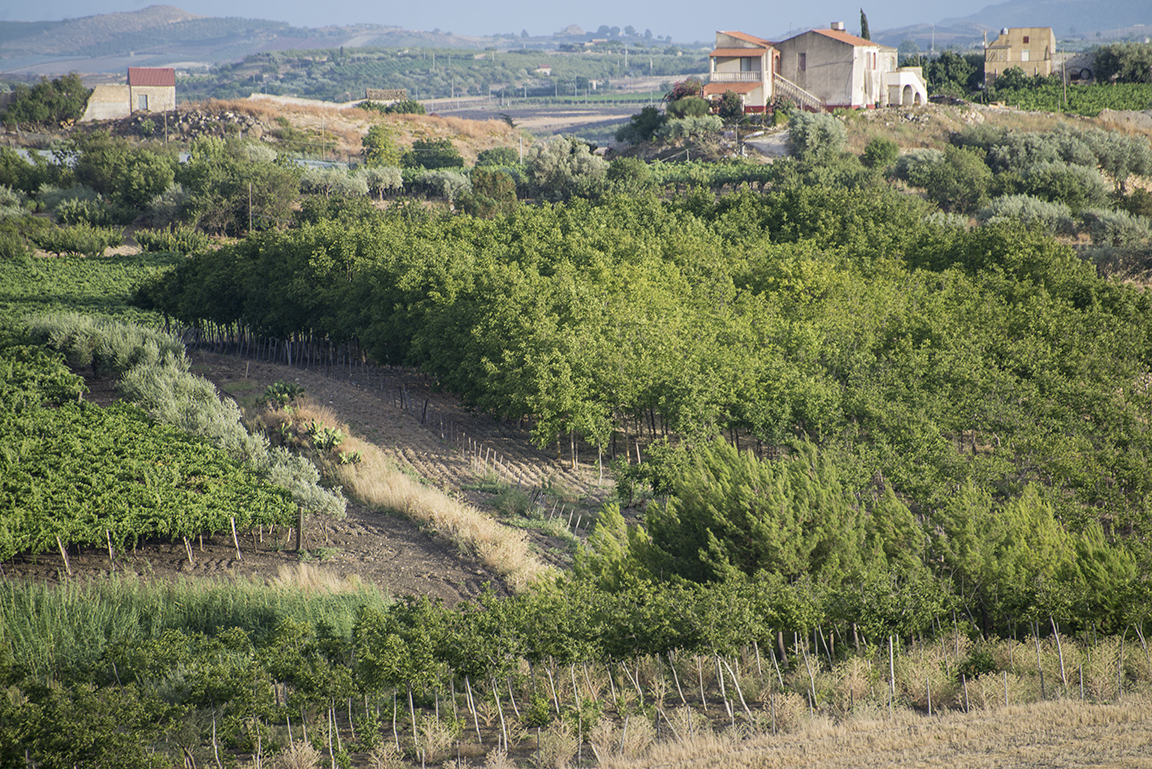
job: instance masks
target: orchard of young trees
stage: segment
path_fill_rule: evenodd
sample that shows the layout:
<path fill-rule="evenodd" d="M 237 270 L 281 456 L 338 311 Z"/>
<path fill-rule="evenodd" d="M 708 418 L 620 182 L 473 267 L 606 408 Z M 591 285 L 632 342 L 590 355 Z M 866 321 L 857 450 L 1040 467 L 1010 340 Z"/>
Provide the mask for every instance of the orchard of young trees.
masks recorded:
<path fill-rule="evenodd" d="M 373 592 L 242 612 L 183 593 L 173 608 L 143 589 L 105 603 L 128 608 L 111 624 L 56 610 L 57 630 L 39 628 L 29 607 L 72 600 L 68 593 L 6 587 L 0 635 L 0 680 L 14 694 L 0 703 L 0 765 L 102 765 L 117 750 L 125 767 L 208 761 L 223 750 L 258 758 L 304 738 L 341 762 L 389 743 L 417 763 L 435 754 L 436 728 L 510 749 L 526 739 L 508 724 L 575 730 L 577 746 L 598 745 L 590 725 L 674 730 L 660 697 L 711 707 L 760 730 L 789 697 L 810 713 L 850 711 L 857 695 L 834 684 L 847 665 L 868 663 L 863 702 L 920 706 L 921 683 L 950 708 L 969 708 L 969 681 L 1007 693 L 1009 672 L 1022 702 L 1073 692 L 1072 655 L 1089 681 L 1084 698 L 1116 697 L 1152 682 L 1145 639 L 1152 597 L 1150 442 L 1152 302 L 1140 286 L 1103 277 L 1092 259 L 1147 259 L 1150 206 L 1136 179 L 1152 175 L 1152 151 L 1142 138 L 1069 128 L 1042 133 L 975 128 L 956 133 L 947 149 L 898 153 L 878 139 L 860 157 L 844 151 L 845 126 L 836 116 L 794 116 L 789 135 L 794 158 L 765 165 L 604 161 L 579 140 L 555 139 L 519 155 L 494 151 L 469 172 L 449 141 L 425 141 L 405 158 L 386 131 L 374 132 L 363 171 L 298 170 L 257 142 L 198 140 L 185 164 L 161 149 L 95 136 L 75 142 L 50 163 L 0 150 L 0 268 L 6 336 L 0 338 L 1 492 L 12 504 L 0 535 L 2 557 L 80 545 L 122 550 L 140 539 L 343 515 L 344 501 L 305 461 L 245 432 L 236 409 L 191 374 L 181 346 L 165 335 L 67 314 L 27 318 L 30 309 L 110 309 L 103 301 L 69 296 L 69 281 L 133 297 L 135 320 L 201 333 L 222 347 L 258 342 L 282 351 L 288 366 L 339 350 L 370 365 L 415 366 L 471 407 L 528 427 L 533 440 L 612 467 L 619 490 L 567 575 L 519 594 L 449 610 L 421 601 L 389 603 Z M 170 228 L 136 236 L 154 265 L 107 287 L 117 261 L 99 258 L 101 236 L 136 218 Z M 105 410 L 69 403 L 83 389 L 63 361 L 107 371 L 138 406 Z M 123 442 L 125 474 L 101 473 L 81 495 L 75 455 L 86 449 L 111 460 Z M 27 253 L 51 232 L 97 243 L 87 248 L 62 246 L 50 269 Z M 56 735 L 69 715 L 102 741 L 61 745 Z M 898 675 L 893 647 L 917 643 L 922 667 Z M 1036 687 L 1014 647 L 1023 633 L 1035 643 Z M 396 199 L 399 189 L 449 201 L 432 206 Z M 61 227 L 32 215 L 32 207 L 53 211 Z M 86 638 L 66 654 L 56 637 Z"/>

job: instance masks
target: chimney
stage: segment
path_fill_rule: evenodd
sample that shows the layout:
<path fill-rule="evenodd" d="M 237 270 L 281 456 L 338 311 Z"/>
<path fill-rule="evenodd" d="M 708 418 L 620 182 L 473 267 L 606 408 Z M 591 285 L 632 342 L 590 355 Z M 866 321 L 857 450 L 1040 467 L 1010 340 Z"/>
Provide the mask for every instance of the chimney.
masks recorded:
<path fill-rule="evenodd" d="M 831 23 L 831 29 L 838 31 L 844 31 L 845 27 L 844 22 L 835 21 Z"/>

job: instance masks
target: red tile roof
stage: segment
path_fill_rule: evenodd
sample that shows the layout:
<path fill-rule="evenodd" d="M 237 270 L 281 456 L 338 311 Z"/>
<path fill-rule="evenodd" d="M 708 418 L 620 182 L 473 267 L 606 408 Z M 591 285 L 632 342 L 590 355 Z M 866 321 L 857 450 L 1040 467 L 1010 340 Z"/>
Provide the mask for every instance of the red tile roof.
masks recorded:
<path fill-rule="evenodd" d="M 847 44 L 856 47 L 865 46 L 882 48 L 883 49 L 890 48 L 890 46 L 886 46 L 874 41 L 864 39 L 844 31 L 828 29 L 814 29 L 813 32 Z"/>
<path fill-rule="evenodd" d="M 760 48 L 718 48 L 710 53 L 710 57 L 760 57 L 770 49 Z"/>
<path fill-rule="evenodd" d="M 705 84 L 703 92 L 706 96 L 725 93 L 727 91 L 732 91 L 739 94 L 747 94 L 761 87 L 763 83 L 757 82 L 733 82 L 731 83 L 721 82 Z"/>
<path fill-rule="evenodd" d="M 174 69 L 170 68 L 144 67 L 128 67 L 128 85 L 138 87 L 175 87 Z"/>
<path fill-rule="evenodd" d="M 723 31 L 721 33 L 749 43 L 759 46 L 771 47 L 773 45 L 770 41 L 763 39 L 738 31 Z"/>

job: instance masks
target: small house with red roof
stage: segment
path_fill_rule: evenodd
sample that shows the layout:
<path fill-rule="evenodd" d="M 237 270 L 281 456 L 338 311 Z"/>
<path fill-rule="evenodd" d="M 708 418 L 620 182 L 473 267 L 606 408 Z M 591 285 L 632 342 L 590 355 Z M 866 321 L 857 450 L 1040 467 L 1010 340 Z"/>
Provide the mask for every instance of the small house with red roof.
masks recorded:
<path fill-rule="evenodd" d="M 127 84 L 97 85 L 90 96 L 81 122 L 96 120 L 121 119 L 137 111 L 166 112 L 176 109 L 175 72 L 173 68 L 146 67 L 128 67 Z"/>
<path fill-rule="evenodd" d="M 173 68 L 147 67 L 128 67 L 128 84 L 130 96 L 131 111 L 143 111 L 162 112 L 174 110 L 176 106 L 175 81 L 175 73 Z"/>

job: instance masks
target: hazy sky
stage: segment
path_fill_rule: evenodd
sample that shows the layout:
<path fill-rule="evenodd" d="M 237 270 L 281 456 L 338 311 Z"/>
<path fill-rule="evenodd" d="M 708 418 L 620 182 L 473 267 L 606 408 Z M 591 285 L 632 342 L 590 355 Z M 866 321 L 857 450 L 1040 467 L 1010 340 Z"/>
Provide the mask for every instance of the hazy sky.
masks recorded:
<path fill-rule="evenodd" d="M 433 2 L 347 2 L 329 3 L 300 0 L 187 0 L 168 3 L 194 14 L 271 19 L 309 27 L 363 22 L 393 25 L 416 30 L 440 29 L 460 34 L 483 35 L 527 30 L 532 35 L 548 35 L 572 23 L 592 32 L 600 25 L 636 27 L 641 33 L 648 27 L 656 36 L 672 35 L 676 41 L 711 41 L 717 29 L 735 29 L 772 38 L 793 28 L 823 27 L 834 21 L 844 21 L 849 32 L 858 30 L 861 4 L 868 15 L 870 28 L 877 30 L 919 23 L 934 23 L 946 17 L 959 17 L 974 13 L 995 0 L 824 0 L 816 2 L 727 3 L 717 7 L 679 0 L 658 3 L 635 0 L 584 0 L 564 3 L 521 0 L 507 0 L 485 3 L 466 0 L 440 0 Z M 0 0 L 0 21 L 47 21 L 121 11 L 133 11 L 158 3 L 127 0 Z"/>

